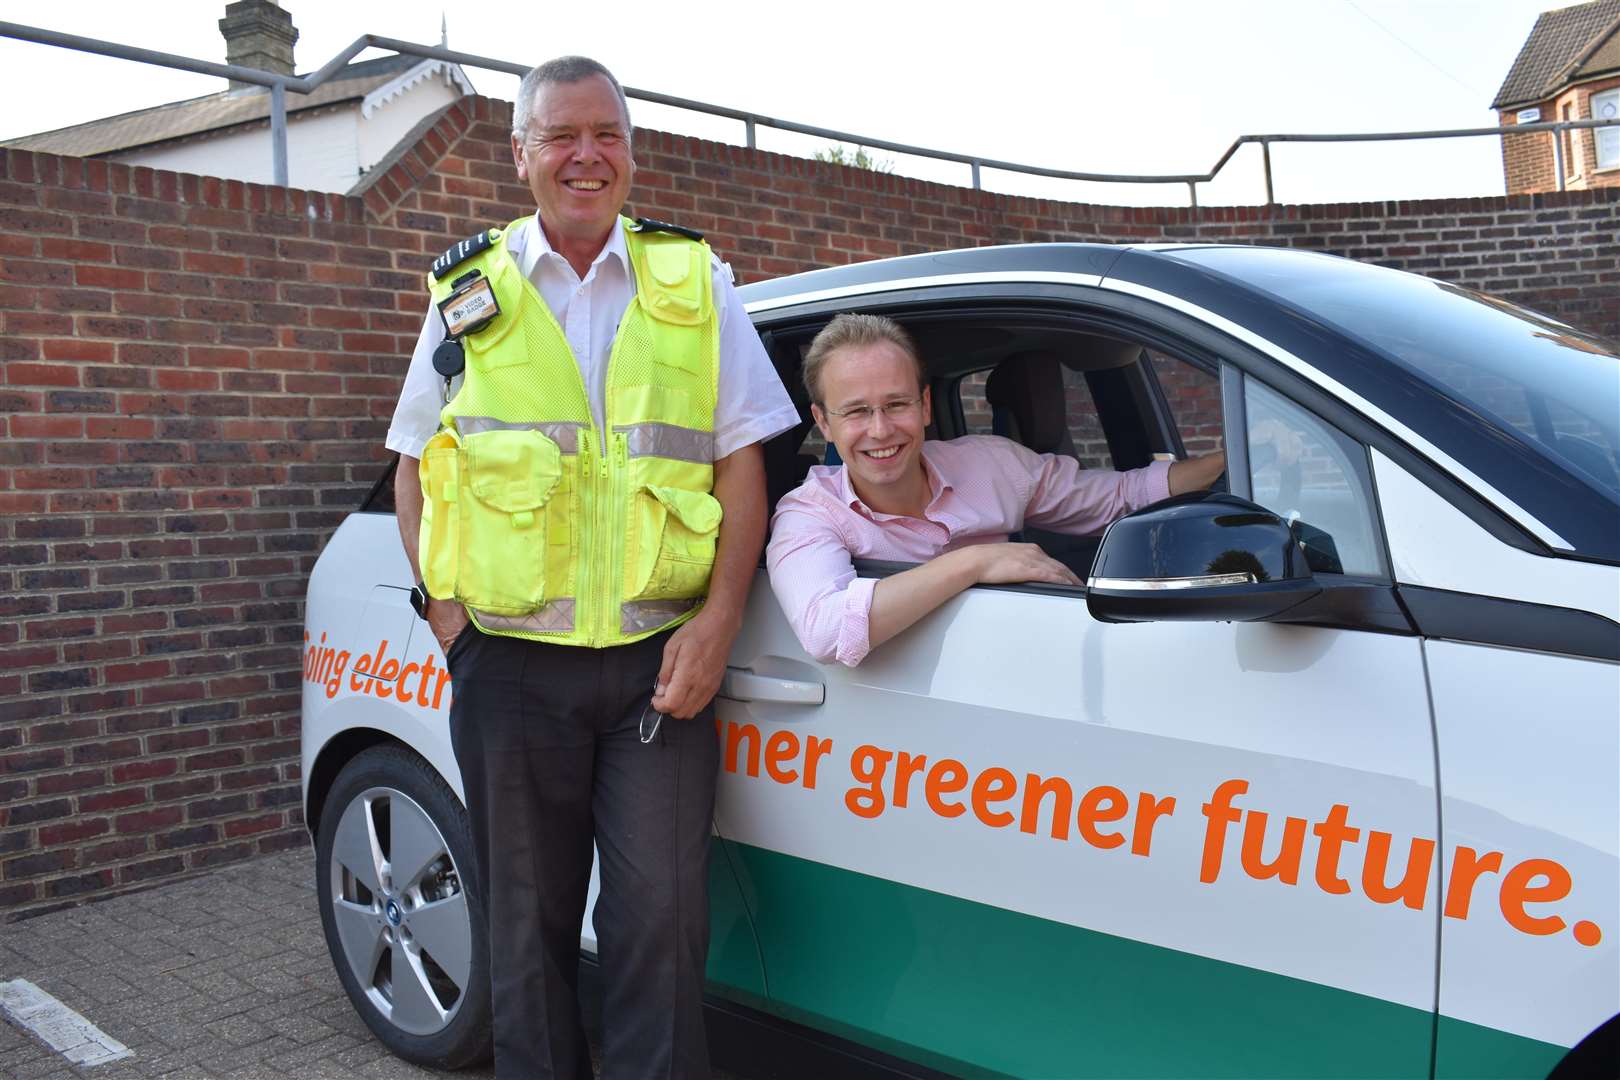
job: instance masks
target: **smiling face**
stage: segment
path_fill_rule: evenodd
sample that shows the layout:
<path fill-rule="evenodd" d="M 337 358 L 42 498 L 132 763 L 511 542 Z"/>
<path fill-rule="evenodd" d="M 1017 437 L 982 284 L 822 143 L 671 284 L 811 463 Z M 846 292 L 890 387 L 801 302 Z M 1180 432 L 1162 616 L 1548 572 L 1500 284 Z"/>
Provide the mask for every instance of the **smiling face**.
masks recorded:
<path fill-rule="evenodd" d="M 587 267 L 606 241 L 627 198 L 635 173 L 628 122 L 612 84 L 604 76 L 592 75 L 574 82 L 543 84 L 536 93 L 525 139 L 513 134 L 512 147 L 519 178 L 528 183 L 549 243 L 583 274 L 578 258 Z"/>
<path fill-rule="evenodd" d="M 917 364 L 898 344 L 884 339 L 873 342 L 839 347 L 828 356 L 819 376 L 820 404 L 812 404 L 812 413 L 823 435 L 837 447 L 857 494 L 872 509 L 888 513 L 921 513 L 929 489 L 920 458 L 925 429 L 931 418 L 928 390 L 918 386 Z M 896 416 L 886 413 L 882 406 L 921 398 L 913 408 L 896 410 Z M 873 409 L 869 420 L 837 415 L 863 407 Z"/>

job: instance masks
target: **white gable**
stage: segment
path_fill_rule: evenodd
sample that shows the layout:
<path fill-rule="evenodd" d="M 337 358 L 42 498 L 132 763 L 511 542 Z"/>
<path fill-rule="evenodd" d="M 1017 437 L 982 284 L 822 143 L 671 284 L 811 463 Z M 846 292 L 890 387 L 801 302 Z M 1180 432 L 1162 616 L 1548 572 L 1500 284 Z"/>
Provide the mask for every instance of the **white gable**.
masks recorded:
<path fill-rule="evenodd" d="M 367 94 L 361 104 L 362 117 L 368 119 L 381 107 L 401 96 L 423 81 L 441 75 L 448 85 L 459 87 L 461 95 L 470 95 L 476 92 L 470 80 L 460 66 L 446 61 L 427 59 L 401 73 L 397 77 Z"/>

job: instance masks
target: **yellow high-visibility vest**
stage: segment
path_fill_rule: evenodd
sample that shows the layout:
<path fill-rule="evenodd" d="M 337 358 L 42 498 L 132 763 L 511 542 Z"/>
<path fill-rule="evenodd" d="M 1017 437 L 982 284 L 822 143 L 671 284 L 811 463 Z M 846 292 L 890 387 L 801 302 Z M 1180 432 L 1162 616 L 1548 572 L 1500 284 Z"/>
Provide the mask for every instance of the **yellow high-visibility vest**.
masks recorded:
<path fill-rule="evenodd" d="M 635 641 L 691 617 L 707 595 L 722 512 L 713 491 L 713 431 L 718 382 L 719 322 L 712 295 L 708 245 L 678 233 L 644 230 L 621 218 L 637 290 L 615 333 L 607 374 L 603 428 L 595 426 L 580 368 L 553 314 L 507 250 L 506 241 L 523 219 L 454 247 L 437 261 L 427 280 L 435 304 L 479 290 L 478 277 L 487 278 L 500 312 L 489 324 L 463 334 L 464 382 L 442 410 L 440 431 L 428 442 L 419 465 L 424 498 L 419 547 L 420 572 L 429 595 L 460 601 L 483 632 L 601 648 Z"/>

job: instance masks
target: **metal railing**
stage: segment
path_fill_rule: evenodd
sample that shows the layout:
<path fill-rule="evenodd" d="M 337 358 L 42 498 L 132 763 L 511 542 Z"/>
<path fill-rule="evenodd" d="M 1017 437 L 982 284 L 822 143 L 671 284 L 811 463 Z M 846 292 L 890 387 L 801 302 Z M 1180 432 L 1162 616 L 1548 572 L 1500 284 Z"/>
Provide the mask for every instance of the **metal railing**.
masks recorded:
<path fill-rule="evenodd" d="M 782 119 L 625 86 L 625 95 L 638 100 L 743 122 L 747 148 L 756 148 L 756 129 L 762 127 L 930 159 L 969 165 L 973 189 L 981 189 L 981 171 L 986 168 L 1025 175 L 1086 182 L 1140 184 L 1186 184 L 1192 208 L 1198 207 L 1198 184 L 1212 182 L 1243 145 L 1260 144 L 1267 204 L 1276 203 L 1271 158 L 1272 144 L 1340 142 L 1384 142 L 1553 132 L 1555 170 L 1559 191 L 1566 190 L 1563 131 L 1620 125 L 1620 120 L 1576 120 L 1434 131 L 1334 134 L 1266 134 L 1238 136 L 1208 172 L 1158 175 L 1096 173 L 1056 169 L 922 147 Z M 279 187 L 288 185 L 286 92 L 309 94 L 340 73 L 353 57 L 370 47 L 522 77 L 529 66 L 445 48 L 367 34 L 361 36 L 313 73 L 299 78 L 236 65 L 217 63 L 13 23 L 0 21 L 0 36 L 229 79 L 267 87 L 270 92 L 270 121 L 273 182 Z"/>

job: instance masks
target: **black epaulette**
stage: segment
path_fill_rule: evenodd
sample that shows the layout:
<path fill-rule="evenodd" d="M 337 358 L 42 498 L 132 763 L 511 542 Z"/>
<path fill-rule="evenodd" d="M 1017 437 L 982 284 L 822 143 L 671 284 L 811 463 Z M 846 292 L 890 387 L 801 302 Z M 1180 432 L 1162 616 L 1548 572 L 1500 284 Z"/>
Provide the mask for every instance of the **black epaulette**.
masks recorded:
<path fill-rule="evenodd" d="M 495 230 L 485 230 L 466 239 L 452 246 L 435 259 L 429 270 L 436 280 L 442 279 L 446 272 L 472 256 L 492 246 L 495 238 Z"/>
<path fill-rule="evenodd" d="M 667 232 L 684 236 L 695 241 L 701 241 L 705 238 L 701 232 L 673 224 L 639 216 L 633 220 L 633 230 L 639 232 Z"/>

